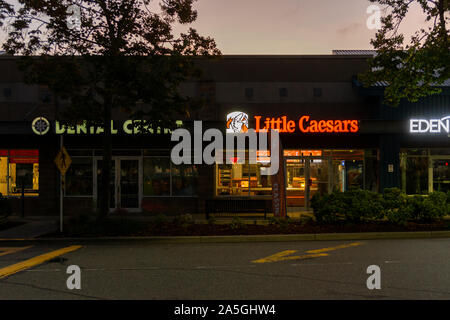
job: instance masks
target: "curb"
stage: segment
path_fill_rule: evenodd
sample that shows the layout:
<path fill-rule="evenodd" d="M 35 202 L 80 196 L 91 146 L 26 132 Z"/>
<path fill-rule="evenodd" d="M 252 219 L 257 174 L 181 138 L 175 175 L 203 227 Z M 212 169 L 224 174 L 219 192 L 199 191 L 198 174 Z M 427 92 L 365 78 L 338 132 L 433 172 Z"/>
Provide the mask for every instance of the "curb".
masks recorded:
<path fill-rule="evenodd" d="M 173 236 L 131 237 L 111 237 L 81 238 L 41 238 L 19 239 L 0 239 L 0 243 L 11 242 L 38 242 L 42 243 L 51 242 L 59 242 L 63 241 L 68 242 L 103 242 L 112 243 L 117 242 L 121 243 L 126 242 L 142 242 L 160 244 L 183 243 L 189 244 L 196 243 L 231 243 L 254 242 L 277 242 L 300 241 L 320 241 L 343 240 L 364 240 L 387 239 L 413 239 L 436 238 L 450 238 L 450 231 L 421 231 L 419 232 L 378 232 L 356 233 L 332 233 L 310 234 L 295 234 L 255 235 L 208 236 Z"/>

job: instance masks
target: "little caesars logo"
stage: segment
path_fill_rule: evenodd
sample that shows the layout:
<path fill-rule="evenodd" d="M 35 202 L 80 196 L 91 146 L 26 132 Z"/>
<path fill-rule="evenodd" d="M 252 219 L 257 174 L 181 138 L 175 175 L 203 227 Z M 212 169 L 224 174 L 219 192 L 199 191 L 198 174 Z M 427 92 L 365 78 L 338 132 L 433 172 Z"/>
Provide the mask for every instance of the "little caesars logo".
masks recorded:
<path fill-rule="evenodd" d="M 248 119 L 249 119 L 248 115 L 246 113 L 242 112 L 232 112 L 227 115 L 227 124 L 226 122 L 227 133 L 245 133 L 248 131 L 249 125 Z"/>

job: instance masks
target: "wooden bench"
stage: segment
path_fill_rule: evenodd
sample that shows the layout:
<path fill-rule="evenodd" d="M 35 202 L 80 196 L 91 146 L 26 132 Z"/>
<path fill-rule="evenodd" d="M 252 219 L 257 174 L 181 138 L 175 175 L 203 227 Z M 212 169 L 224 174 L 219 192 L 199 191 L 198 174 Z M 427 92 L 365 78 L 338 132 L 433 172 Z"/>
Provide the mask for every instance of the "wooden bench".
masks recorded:
<path fill-rule="evenodd" d="M 258 213 L 264 216 L 265 220 L 268 212 L 271 212 L 271 199 L 234 198 L 219 198 L 207 199 L 205 203 L 205 207 L 206 219 L 209 219 L 210 215 L 214 213 L 214 216 L 237 216 L 241 214 L 250 213 Z"/>

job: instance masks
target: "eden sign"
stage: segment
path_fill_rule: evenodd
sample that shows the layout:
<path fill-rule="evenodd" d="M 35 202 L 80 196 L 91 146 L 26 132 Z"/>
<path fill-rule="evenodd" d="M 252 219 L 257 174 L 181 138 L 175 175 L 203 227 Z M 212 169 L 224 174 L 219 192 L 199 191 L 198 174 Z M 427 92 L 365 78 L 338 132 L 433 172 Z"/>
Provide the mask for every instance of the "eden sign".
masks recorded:
<path fill-rule="evenodd" d="M 440 119 L 410 119 L 410 132 L 413 133 L 450 133 L 450 116 L 446 116 Z"/>

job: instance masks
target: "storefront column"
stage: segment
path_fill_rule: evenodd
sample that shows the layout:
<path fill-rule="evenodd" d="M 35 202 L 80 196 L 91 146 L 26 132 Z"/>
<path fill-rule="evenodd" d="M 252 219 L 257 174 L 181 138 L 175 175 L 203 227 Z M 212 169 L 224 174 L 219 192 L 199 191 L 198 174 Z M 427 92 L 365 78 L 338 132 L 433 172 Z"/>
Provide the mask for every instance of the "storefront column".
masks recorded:
<path fill-rule="evenodd" d="M 383 192 L 384 188 L 400 187 L 400 145 L 399 140 L 397 135 L 382 135 L 380 138 L 380 163 L 380 192 Z"/>

